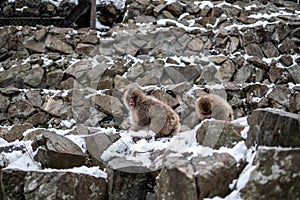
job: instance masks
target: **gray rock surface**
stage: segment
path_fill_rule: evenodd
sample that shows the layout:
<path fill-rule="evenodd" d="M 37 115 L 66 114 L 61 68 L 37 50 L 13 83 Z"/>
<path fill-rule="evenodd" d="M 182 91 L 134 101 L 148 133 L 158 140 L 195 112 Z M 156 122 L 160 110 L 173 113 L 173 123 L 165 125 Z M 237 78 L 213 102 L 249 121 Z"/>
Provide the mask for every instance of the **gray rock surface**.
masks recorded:
<path fill-rule="evenodd" d="M 282 111 L 277 109 L 265 108 L 267 109 L 260 109 L 254 110 L 252 114 L 248 118 L 248 123 L 250 127 L 247 138 L 246 142 L 248 147 L 253 146 L 251 145 L 268 146 L 294 147 L 299 147 L 300 145 L 299 137 L 300 131 L 300 115 Z"/>
<path fill-rule="evenodd" d="M 30 172 L 14 170 L 10 169 L 5 170 L 1 171 L 1 186 L 0 195 L 1 199 L 66 199 L 90 199 L 88 200 L 97 199 L 102 199 L 104 200 L 108 198 L 107 193 L 107 181 L 103 178 L 97 178 L 89 175 L 83 174 L 74 173 L 66 172 Z"/>
<path fill-rule="evenodd" d="M 216 149 L 218 149 L 222 147 L 227 147 L 231 148 L 238 142 L 243 140 L 242 135 L 241 137 L 240 133 L 244 128 L 244 126 L 224 121 L 218 120 L 205 120 L 207 121 L 203 121 L 201 125 L 198 129 L 196 135 L 196 139 L 199 144 Z"/>
<path fill-rule="evenodd" d="M 42 164 L 42 167 L 51 168 L 55 168 L 59 169 L 64 168 L 69 168 L 81 166 L 85 163 L 85 156 L 82 151 L 81 148 L 74 143 L 70 140 L 64 137 L 52 132 L 47 132 L 37 138 L 33 141 L 32 146 L 33 150 L 38 150 L 36 156 L 35 154 L 34 159 Z"/>
<path fill-rule="evenodd" d="M 250 198 L 259 199 L 268 199 L 272 198 L 279 199 L 283 199 L 287 198 L 292 199 L 297 199 L 299 196 L 299 180 L 300 182 L 299 168 L 300 156 L 299 158 L 300 149 L 296 148 L 290 149 L 291 148 L 259 147 L 257 151 L 254 163 L 255 167 L 251 173 L 249 180 L 245 187 L 241 190 L 241 194 L 242 198 L 246 199 Z"/>
<path fill-rule="evenodd" d="M 210 198 L 216 196 L 225 197 L 230 191 L 228 187 L 227 187 L 230 182 L 238 176 L 239 170 L 237 167 L 235 159 L 228 154 L 224 153 L 225 154 L 214 154 L 210 156 L 193 158 L 190 162 L 184 157 L 166 157 L 162 165 L 161 173 L 157 176 L 155 191 L 157 199 L 197 199 Z"/>

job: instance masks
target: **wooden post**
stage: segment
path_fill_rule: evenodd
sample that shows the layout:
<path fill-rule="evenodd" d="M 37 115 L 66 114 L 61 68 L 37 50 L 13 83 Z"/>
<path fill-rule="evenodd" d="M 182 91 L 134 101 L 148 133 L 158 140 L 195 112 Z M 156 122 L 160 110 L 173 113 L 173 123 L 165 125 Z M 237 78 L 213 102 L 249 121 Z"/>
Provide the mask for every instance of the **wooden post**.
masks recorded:
<path fill-rule="evenodd" d="M 91 29 L 95 30 L 96 28 L 96 0 L 90 0 L 91 2 L 91 6 L 90 21 L 90 29 Z"/>

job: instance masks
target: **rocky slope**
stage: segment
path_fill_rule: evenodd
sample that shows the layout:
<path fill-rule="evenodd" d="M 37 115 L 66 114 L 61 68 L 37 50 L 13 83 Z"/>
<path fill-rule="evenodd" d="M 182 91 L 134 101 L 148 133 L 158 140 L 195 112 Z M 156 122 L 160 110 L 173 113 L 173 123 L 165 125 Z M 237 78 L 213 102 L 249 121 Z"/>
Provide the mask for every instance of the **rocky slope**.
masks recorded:
<path fill-rule="evenodd" d="M 300 6 L 298 1 L 198 1 L 156 1 L 140 0 L 126 3 L 124 23 L 116 23 L 106 32 L 67 28 L 47 27 L 10 26 L 0 27 L 0 111 L 1 133 L 0 150 L 2 159 L 1 168 L 1 197 L 8 199 L 22 198 L 27 199 L 37 195 L 41 198 L 54 194 L 53 198 L 62 198 L 66 195 L 75 200 L 83 195 L 88 199 L 181 199 L 198 199 L 220 197 L 247 199 L 284 198 L 296 199 L 299 195 L 300 97 L 300 16 Z M 122 102 L 123 89 L 130 83 L 138 83 L 149 94 L 161 99 L 174 108 L 181 118 L 181 132 L 175 138 L 156 141 L 143 139 L 144 133 L 132 133 L 128 131 L 128 113 Z M 233 108 L 236 121 L 230 123 L 214 120 L 205 121 L 199 125 L 194 106 L 195 99 L 204 92 L 215 93 L 227 99 Z M 56 186 L 63 179 L 73 180 L 83 190 L 82 194 L 70 189 L 72 185 L 63 187 Z M 46 171 L 41 168 L 68 169 L 79 166 L 79 173 L 68 171 Z M 99 171 L 81 175 L 96 168 L 87 169 L 82 166 L 99 166 L 107 172 Z M 27 158 L 27 165 L 18 170 L 15 164 Z M 9 180 L 12 175 L 16 178 L 14 184 Z M 43 187 L 54 188 L 41 192 Z M 106 13 L 108 18 L 113 15 Z"/>

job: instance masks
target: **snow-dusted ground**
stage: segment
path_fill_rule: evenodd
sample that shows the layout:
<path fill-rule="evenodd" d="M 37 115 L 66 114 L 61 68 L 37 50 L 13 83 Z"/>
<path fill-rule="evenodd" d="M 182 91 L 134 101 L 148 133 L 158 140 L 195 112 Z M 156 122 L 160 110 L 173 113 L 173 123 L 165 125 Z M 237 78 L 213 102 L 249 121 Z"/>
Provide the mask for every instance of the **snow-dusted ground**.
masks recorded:
<path fill-rule="evenodd" d="M 142 131 L 137 132 L 129 131 L 122 131 L 120 134 L 121 138 L 114 143 L 102 154 L 101 159 L 106 160 L 112 157 L 126 156 L 127 159 L 141 163 L 145 166 L 149 167 L 153 164 L 150 159 L 150 152 L 157 150 L 172 150 L 175 156 L 185 152 L 191 153 L 191 155 L 188 159 L 199 156 L 210 156 L 215 152 L 222 153 L 226 152 L 233 156 L 238 163 L 241 160 L 245 160 L 249 163 L 241 174 L 239 178 L 230 185 L 235 190 L 224 199 L 239 199 L 239 191 L 248 181 L 250 173 L 253 169 L 252 162 L 254 156 L 254 152 L 252 149 L 248 149 L 243 141 L 239 142 L 232 148 L 228 148 L 222 147 L 221 149 L 217 150 L 199 145 L 196 141 L 196 130 L 199 128 L 200 124 L 193 129 L 194 130 L 182 132 L 172 138 L 162 138 L 158 140 L 151 139 L 150 141 L 143 139 L 136 142 L 133 141 L 133 137 L 137 135 L 153 136 L 153 133 Z M 14 145 L 15 147 L 22 146 L 26 146 L 26 152 L 16 151 L 9 153 L 0 153 L 1 160 L 0 163 L 1 166 L 6 165 L 6 169 L 17 169 L 26 171 L 56 172 L 60 171 L 86 174 L 97 177 L 107 178 L 107 174 L 97 167 L 93 167 L 89 168 L 85 166 L 68 169 L 59 170 L 57 169 L 41 169 L 40 164 L 34 161 L 33 158 L 36 152 L 33 152 L 31 145 L 31 141 L 17 141 L 9 143 L 1 138 L 0 141 L 0 148 L 6 146 Z M 87 135 L 65 135 L 73 129 L 65 130 L 60 130 L 52 128 L 47 129 L 53 131 L 70 139 L 84 150 L 86 152 L 86 147 L 84 138 Z M 232 121 L 235 123 L 246 125 L 245 129 L 242 132 L 243 137 L 246 137 L 248 129 L 246 117 Z M 111 128 L 99 128 L 108 134 L 116 133 L 116 130 Z M 34 128 L 26 131 L 24 135 L 28 134 L 32 131 L 36 130 L 38 128 Z M 222 198 L 216 197 L 212 199 L 220 199 Z"/>

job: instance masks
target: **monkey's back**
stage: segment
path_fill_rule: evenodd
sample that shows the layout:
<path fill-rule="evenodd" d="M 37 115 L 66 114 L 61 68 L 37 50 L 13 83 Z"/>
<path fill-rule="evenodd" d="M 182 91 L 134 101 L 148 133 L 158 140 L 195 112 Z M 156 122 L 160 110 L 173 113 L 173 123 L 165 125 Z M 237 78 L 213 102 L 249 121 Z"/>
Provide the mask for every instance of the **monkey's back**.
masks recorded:
<path fill-rule="evenodd" d="M 169 106 L 163 102 L 159 100 L 154 97 L 149 97 L 149 101 L 154 109 L 150 112 L 151 118 L 156 118 L 156 121 L 160 121 L 157 125 L 161 124 L 160 130 L 156 132 L 156 137 L 169 136 L 171 136 L 176 135 L 179 129 L 180 125 L 180 120 L 178 114 Z"/>
<path fill-rule="evenodd" d="M 198 98 L 197 101 L 196 107 L 197 113 L 200 118 L 200 120 L 202 120 L 206 118 L 213 118 L 219 120 L 233 121 L 233 112 L 232 108 L 226 100 L 220 96 L 212 94 L 208 94 Z"/>

